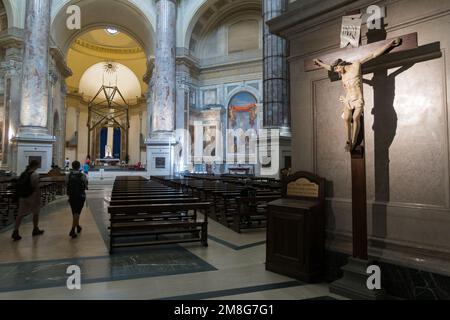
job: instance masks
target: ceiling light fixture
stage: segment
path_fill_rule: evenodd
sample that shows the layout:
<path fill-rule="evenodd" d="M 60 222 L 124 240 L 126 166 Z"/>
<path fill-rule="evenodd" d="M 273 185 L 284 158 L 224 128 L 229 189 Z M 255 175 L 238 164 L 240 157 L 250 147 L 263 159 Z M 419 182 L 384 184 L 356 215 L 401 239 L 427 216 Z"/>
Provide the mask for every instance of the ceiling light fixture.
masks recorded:
<path fill-rule="evenodd" d="M 112 27 L 107 27 L 105 31 L 110 35 L 117 35 L 119 32 L 116 28 Z"/>

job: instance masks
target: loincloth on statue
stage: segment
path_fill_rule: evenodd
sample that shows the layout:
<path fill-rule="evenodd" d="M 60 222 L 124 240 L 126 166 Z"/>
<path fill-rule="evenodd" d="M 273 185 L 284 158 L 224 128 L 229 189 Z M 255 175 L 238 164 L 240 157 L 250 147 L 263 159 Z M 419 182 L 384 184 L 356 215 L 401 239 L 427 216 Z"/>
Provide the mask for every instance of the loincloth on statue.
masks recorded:
<path fill-rule="evenodd" d="M 342 104 L 344 104 L 342 118 L 345 119 L 345 115 L 346 111 L 350 110 L 351 111 L 360 110 L 364 108 L 364 105 L 365 103 L 363 98 L 358 98 L 350 101 L 348 100 Z"/>

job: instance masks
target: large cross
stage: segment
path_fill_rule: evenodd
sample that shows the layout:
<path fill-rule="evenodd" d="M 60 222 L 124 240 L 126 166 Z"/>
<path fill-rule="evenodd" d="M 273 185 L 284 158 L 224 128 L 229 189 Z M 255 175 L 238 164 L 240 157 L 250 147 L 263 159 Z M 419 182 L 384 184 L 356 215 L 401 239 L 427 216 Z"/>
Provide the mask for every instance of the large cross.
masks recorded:
<path fill-rule="evenodd" d="M 365 134 L 364 129 L 364 115 L 362 115 L 362 123 L 357 145 L 351 152 L 352 191 L 352 215 L 353 237 L 353 257 L 367 261 L 368 257 L 367 232 L 367 205 L 366 182 L 366 167 L 364 143 Z M 359 60 L 385 46 L 393 39 L 376 42 L 365 45 L 358 48 L 348 48 L 326 54 L 318 59 L 329 65 L 338 59 L 340 59 L 351 62 Z M 418 47 L 418 40 L 417 33 L 413 33 L 401 37 L 401 44 L 388 52 L 384 56 L 409 50 L 414 49 Z M 309 59 L 304 61 L 304 71 L 313 71 L 321 68 L 314 63 L 314 59 Z M 363 64 L 363 73 L 367 71 Z M 386 64 L 385 68 L 394 66 Z M 333 72 L 330 76 L 333 80 Z M 379 58 L 370 64 L 375 63 Z"/>
<path fill-rule="evenodd" d="M 319 59 L 328 64 L 332 64 L 336 60 L 339 58 L 343 60 L 351 62 L 362 58 L 382 47 L 394 39 L 390 39 L 388 40 L 380 41 L 365 45 L 358 48 L 347 47 L 347 48 L 323 55 Z M 396 47 L 389 51 L 389 54 L 393 53 L 397 53 L 408 50 L 414 49 L 418 47 L 418 37 L 417 33 L 413 33 L 400 37 L 402 41 L 400 45 Z M 316 65 L 313 59 L 307 59 L 304 63 L 304 71 L 312 71 L 320 69 L 321 67 Z"/>

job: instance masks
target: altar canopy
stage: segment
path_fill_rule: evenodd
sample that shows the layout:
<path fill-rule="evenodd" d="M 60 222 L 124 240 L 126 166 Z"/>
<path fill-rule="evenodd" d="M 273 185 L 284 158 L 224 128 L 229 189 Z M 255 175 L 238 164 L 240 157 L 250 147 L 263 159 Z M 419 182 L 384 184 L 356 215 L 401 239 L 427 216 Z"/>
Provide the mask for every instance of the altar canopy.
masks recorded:
<path fill-rule="evenodd" d="M 88 127 L 89 131 L 88 154 L 93 154 L 98 160 L 110 158 L 123 160 L 128 154 L 128 134 L 130 126 L 129 121 L 129 107 L 122 95 L 118 87 L 103 86 L 102 86 L 89 104 Z M 123 142 L 125 142 L 124 150 L 122 150 Z"/>

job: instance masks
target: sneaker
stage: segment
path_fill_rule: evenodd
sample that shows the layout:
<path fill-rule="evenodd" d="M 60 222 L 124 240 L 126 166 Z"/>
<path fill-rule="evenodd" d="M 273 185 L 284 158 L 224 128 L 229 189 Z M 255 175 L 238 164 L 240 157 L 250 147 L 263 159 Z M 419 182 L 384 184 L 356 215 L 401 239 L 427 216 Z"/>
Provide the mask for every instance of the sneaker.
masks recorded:
<path fill-rule="evenodd" d="M 23 238 L 19 235 L 19 232 L 18 231 L 14 231 L 12 235 L 12 236 L 13 241 L 19 241 Z"/>
<path fill-rule="evenodd" d="M 81 226 L 77 226 L 76 229 L 76 230 L 78 234 L 82 232 L 82 227 Z"/>
<path fill-rule="evenodd" d="M 71 229 L 70 234 L 69 232 L 69 236 L 73 239 L 77 238 L 77 233 L 76 235 L 75 229 Z"/>
<path fill-rule="evenodd" d="M 33 231 L 32 235 L 35 236 L 39 236 L 44 234 L 44 231 L 39 229 L 40 228 L 34 228 Z"/>

